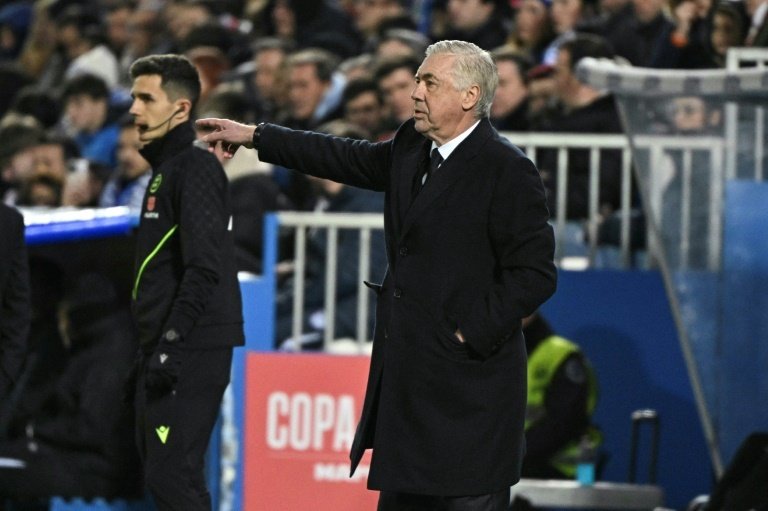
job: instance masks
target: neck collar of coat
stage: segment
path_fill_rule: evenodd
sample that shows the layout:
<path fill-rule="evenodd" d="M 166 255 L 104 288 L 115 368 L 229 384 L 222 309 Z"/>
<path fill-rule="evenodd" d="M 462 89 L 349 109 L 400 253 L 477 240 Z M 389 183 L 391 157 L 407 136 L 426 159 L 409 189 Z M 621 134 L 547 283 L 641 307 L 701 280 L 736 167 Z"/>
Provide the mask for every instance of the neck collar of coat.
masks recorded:
<path fill-rule="evenodd" d="M 164 137 L 155 140 L 143 147 L 140 151 L 142 155 L 150 164 L 152 168 L 158 168 L 162 162 L 186 148 L 193 143 L 196 137 L 191 122 L 185 122 L 178 125 L 168 132 Z"/>

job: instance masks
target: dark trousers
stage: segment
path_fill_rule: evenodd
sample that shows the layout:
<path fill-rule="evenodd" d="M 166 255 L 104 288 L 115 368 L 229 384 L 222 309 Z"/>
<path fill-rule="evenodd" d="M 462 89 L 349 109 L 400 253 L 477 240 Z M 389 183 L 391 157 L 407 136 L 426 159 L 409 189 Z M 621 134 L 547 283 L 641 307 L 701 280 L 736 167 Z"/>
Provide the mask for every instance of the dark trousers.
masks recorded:
<path fill-rule="evenodd" d="M 159 395 L 145 389 L 145 375 L 148 356 L 144 359 L 139 372 L 135 399 L 137 444 L 143 464 L 145 484 L 154 499 L 158 511 L 211 511 L 210 495 L 205 483 L 204 468 L 204 457 L 218 414 L 223 393 L 229 381 L 232 356 L 232 348 L 209 350 L 191 350 L 184 353 L 181 375 L 173 391 Z"/>
<path fill-rule="evenodd" d="M 377 511 L 508 511 L 510 502 L 510 491 L 508 488 L 499 492 L 489 494 L 473 496 L 446 497 L 382 491 L 379 498 Z"/>

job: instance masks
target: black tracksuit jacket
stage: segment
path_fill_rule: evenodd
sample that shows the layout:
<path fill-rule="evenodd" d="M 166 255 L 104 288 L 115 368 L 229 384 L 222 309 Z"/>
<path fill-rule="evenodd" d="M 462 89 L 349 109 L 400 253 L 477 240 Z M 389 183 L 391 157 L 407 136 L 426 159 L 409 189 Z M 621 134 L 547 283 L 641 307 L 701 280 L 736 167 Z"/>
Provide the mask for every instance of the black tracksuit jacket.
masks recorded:
<path fill-rule="evenodd" d="M 228 182 L 222 167 L 211 153 L 193 146 L 195 135 L 191 123 L 184 123 L 174 128 L 164 137 L 145 146 L 140 152 L 153 168 L 153 174 L 143 202 L 136 247 L 136 264 L 132 297 L 133 312 L 137 323 L 140 342 L 145 349 L 151 347 L 168 329 L 174 329 L 180 334 L 186 349 L 207 349 L 242 345 L 244 341 L 241 299 L 235 266 Z"/>

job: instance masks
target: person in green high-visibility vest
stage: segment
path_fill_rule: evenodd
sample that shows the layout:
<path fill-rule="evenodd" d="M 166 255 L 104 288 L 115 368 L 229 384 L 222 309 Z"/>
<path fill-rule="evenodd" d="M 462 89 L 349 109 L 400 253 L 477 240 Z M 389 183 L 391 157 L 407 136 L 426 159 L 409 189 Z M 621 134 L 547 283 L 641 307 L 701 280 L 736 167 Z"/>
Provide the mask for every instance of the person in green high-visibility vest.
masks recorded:
<path fill-rule="evenodd" d="M 523 329 L 528 356 L 527 375 L 528 386 L 525 430 L 527 451 L 523 460 L 522 477 L 554 479 L 573 478 L 576 472 L 576 465 L 584 439 L 588 439 L 591 450 L 595 452 L 601 442 L 600 432 L 592 423 L 591 418 L 597 402 L 598 392 L 596 376 L 588 360 L 576 343 L 556 335 L 546 320 L 537 312 L 523 319 Z"/>

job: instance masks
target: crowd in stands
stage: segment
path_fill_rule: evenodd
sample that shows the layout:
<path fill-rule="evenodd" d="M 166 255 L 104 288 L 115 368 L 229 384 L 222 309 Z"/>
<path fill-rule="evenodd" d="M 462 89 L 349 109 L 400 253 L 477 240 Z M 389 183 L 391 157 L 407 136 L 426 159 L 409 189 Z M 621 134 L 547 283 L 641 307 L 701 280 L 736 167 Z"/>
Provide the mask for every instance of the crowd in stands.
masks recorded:
<path fill-rule="evenodd" d="M 431 41 L 461 38 L 492 52 L 501 78 L 491 112 L 492 123 L 503 132 L 622 133 L 614 99 L 580 80 L 573 70 L 583 57 L 621 59 L 636 67 L 698 69 L 723 67 L 728 48 L 742 46 L 768 47 L 768 0 L 17 0 L 0 2 L 0 195 L 3 203 L 20 207 L 139 207 L 152 170 L 138 153 L 140 145 L 128 111 L 131 103 L 128 68 L 136 58 L 155 53 L 180 53 L 192 60 L 201 75 L 202 93 L 193 117 L 222 117 L 249 123 L 275 122 L 291 128 L 317 130 L 374 141 L 386 140 L 413 112 L 414 75 Z M 380 211 L 382 198 L 308 179 L 290 170 L 261 163 L 254 151 L 241 151 L 224 163 L 231 185 L 238 270 L 262 272 L 262 218 L 266 212 L 283 210 Z M 72 361 L 60 370 L 59 388 L 37 388 L 39 410 L 25 410 L 13 426 L 22 434 L 52 402 L 72 413 L 66 395 L 82 395 L 66 377 L 80 371 L 77 353 L 95 356 L 94 333 L 83 330 L 69 336 Z M 589 150 L 571 150 L 566 218 L 577 222 L 587 217 Z M 619 151 L 605 151 L 601 158 L 600 214 L 608 219 L 618 207 L 621 185 Z M 536 159 L 549 194 L 551 214 L 556 215 L 557 153 L 543 149 Z M 46 291 L 58 280 L 32 277 L 43 283 L 34 317 L 62 317 L 61 305 L 51 305 L 52 297 L 68 293 Z M 304 322 L 319 331 L 327 319 L 311 315 L 322 304 L 318 296 Z M 48 428 L 52 440 L 64 425 L 40 425 L 36 434 L 42 442 Z M 57 320 L 32 325 L 38 336 L 57 329 Z M 355 258 L 357 240 L 351 237 L 339 255 Z M 669 132 L 684 131 L 685 118 L 669 121 Z M 311 278 L 323 279 L 322 265 L 310 264 Z M 75 304 L 83 310 L 94 305 L 80 293 Z M 309 244 L 321 253 L 326 240 L 316 237 Z M 383 273 L 385 261 L 373 260 L 372 272 Z M 339 286 L 339 293 L 352 293 L 355 284 Z M 44 265 L 37 264 L 32 271 L 43 276 Z M 337 327 L 353 336 L 354 326 Z M 115 310 L 110 321 L 125 320 Z M 63 314 L 71 319 L 74 306 Z"/>
<path fill-rule="evenodd" d="M 130 134 L 128 66 L 137 58 L 148 54 L 172 52 L 186 54 L 200 71 L 203 88 L 195 116 L 225 116 L 247 122 L 276 122 L 292 128 L 314 129 L 331 120 L 346 122 L 371 140 L 385 140 L 412 112 L 413 77 L 427 44 L 438 39 L 463 39 L 493 52 L 499 66 L 500 84 L 492 110 L 493 125 L 503 131 L 618 133 L 622 130 L 612 98 L 579 82 L 572 71 L 583 56 L 618 58 L 639 67 L 712 68 L 723 66 L 728 47 L 767 45 L 766 0 L 136 0 L 20 0 L 2 2 L 0 9 L 0 131 L 4 142 L 0 152 L 3 203 L 20 206 L 138 206 L 150 169 L 141 163 Z M 228 166 L 239 214 L 260 217 L 263 212 L 283 208 L 313 210 L 318 196 L 306 179 L 286 169 L 271 169 L 252 156 L 241 155 Z M 569 167 L 568 220 L 584 219 L 588 154 L 581 152 Z M 615 153 L 601 159 L 600 207 L 603 215 L 616 209 L 620 183 Z M 259 271 L 259 242 L 239 235 L 242 269 Z M 557 182 L 552 168 L 557 155 L 545 151 L 537 161 L 551 197 L 556 195 Z M 253 173 L 261 176 L 243 181 L 251 192 L 237 193 L 237 180 Z M 259 234 L 253 225 L 248 234 Z"/>

